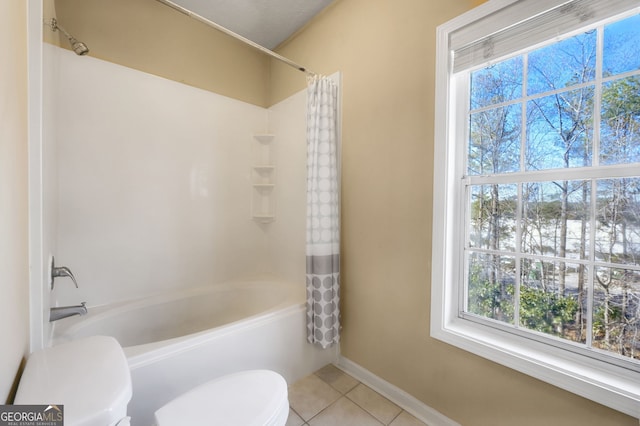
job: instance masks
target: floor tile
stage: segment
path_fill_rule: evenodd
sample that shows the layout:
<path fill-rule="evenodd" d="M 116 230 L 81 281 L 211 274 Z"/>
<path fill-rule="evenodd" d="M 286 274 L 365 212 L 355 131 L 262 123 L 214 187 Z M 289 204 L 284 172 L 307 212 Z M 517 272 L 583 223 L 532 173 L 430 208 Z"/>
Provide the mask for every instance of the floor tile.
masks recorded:
<path fill-rule="evenodd" d="M 381 426 L 381 423 L 346 397 L 341 397 L 340 399 L 308 422 L 309 426 L 334 426 L 338 425 L 343 426 Z"/>
<path fill-rule="evenodd" d="M 303 419 L 299 416 L 291 409 L 289 411 L 289 416 L 285 425 L 286 426 L 301 426 L 305 423 Z"/>
<path fill-rule="evenodd" d="M 426 424 L 416 418 L 405 411 L 402 411 L 393 421 L 389 426 L 427 426 Z"/>
<path fill-rule="evenodd" d="M 346 395 L 351 400 L 364 409 L 385 425 L 388 425 L 402 410 L 401 408 L 384 397 L 363 384 L 360 384 Z"/>
<path fill-rule="evenodd" d="M 333 365 L 329 364 L 316 372 L 315 374 L 323 380 L 344 395 L 360 383 L 360 382 Z"/>
<path fill-rule="evenodd" d="M 428 426 L 392 402 L 338 368 L 334 365 L 330 364 L 290 386 L 289 391 L 290 410 L 286 426 L 379 426 L 383 425 L 396 426 Z"/>
<path fill-rule="evenodd" d="M 289 387 L 289 397 L 290 407 L 306 422 L 339 398 L 341 394 L 314 374 L 312 374 L 295 383 Z"/>

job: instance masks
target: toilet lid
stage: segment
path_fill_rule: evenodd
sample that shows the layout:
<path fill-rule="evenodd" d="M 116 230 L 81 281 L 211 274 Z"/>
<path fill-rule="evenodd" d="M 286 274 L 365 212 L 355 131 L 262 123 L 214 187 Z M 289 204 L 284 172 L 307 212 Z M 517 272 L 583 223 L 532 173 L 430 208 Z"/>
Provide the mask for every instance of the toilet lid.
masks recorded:
<path fill-rule="evenodd" d="M 109 425 L 125 416 L 127 405 L 132 396 L 132 387 L 129 367 L 121 346 L 113 337 L 101 336 L 94 336 L 35 351 L 29 358 L 22 376 L 15 399 L 15 404 L 64 404 L 64 425 Z"/>
<path fill-rule="evenodd" d="M 283 424 L 280 419 L 286 420 L 289 408 L 286 381 L 278 374 L 272 371 L 264 370 L 251 370 L 228 375 L 211 381 L 197 387 L 173 400 L 155 412 L 155 419 L 158 426 L 189 425 L 230 425 L 259 426 Z"/>

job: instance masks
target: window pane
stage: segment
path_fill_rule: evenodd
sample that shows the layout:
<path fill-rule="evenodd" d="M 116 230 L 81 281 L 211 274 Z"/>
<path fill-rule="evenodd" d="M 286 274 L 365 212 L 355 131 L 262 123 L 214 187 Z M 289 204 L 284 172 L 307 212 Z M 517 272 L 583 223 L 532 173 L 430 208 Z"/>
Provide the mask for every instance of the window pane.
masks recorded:
<path fill-rule="evenodd" d="M 595 251 L 595 259 L 613 263 L 640 265 L 640 178 L 623 178 L 619 179 L 597 180 L 597 211 Z"/>
<path fill-rule="evenodd" d="M 622 269 L 598 267 L 596 273 L 593 309 L 593 346 L 631 358 L 640 359 L 640 272 Z"/>
<path fill-rule="evenodd" d="M 601 125 L 600 160 L 602 164 L 618 164 L 640 162 L 640 75 L 617 80 L 603 84 L 601 119 Z"/>
<path fill-rule="evenodd" d="M 590 345 L 603 356 L 601 349 L 640 360 L 640 174 L 620 165 L 640 166 L 640 16 L 634 16 L 522 54 L 468 73 L 469 109 L 465 115 L 469 132 L 464 169 L 468 184 L 465 217 L 466 232 L 464 296 L 461 300 L 467 313 L 527 331 L 572 342 L 567 348 Z"/>
<path fill-rule="evenodd" d="M 528 68 L 527 91 L 529 95 L 560 89 L 584 82 L 592 81 L 595 77 L 596 53 L 596 31 L 590 31 L 544 47 L 531 52 L 528 57 Z"/>
<path fill-rule="evenodd" d="M 528 114 L 527 121 L 526 166 L 528 170 L 536 170 L 560 168 L 589 166 L 591 162 L 592 150 L 592 118 L 594 87 L 590 86 L 582 89 L 564 92 L 533 100 L 527 103 Z"/>
<path fill-rule="evenodd" d="M 469 257 L 468 298 L 468 312 L 507 323 L 513 323 L 513 315 L 514 311 L 513 300 L 515 277 L 515 259 L 512 257 L 478 253 L 472 253 Z"/>
<path fill-rule="evenodd" d="M 522 96 L 522 73 L 523 75 L 522 57 L 518 56 L 495 64 L 471 73 L 471 100 L 470 104 L 471 110 L 500 103 L 518 98 Z"/>
<path fill-rule="evenodd" d="M 590 211 L 590 181 L 571 181 L 528 183 L 523 184 L 522 227 L 521 247 L 523 253 L 578 259 L 587 259 L 588 251 Z"/>
<path fill-rule="evenodd" d="M 517 203 L 517 186 L 513 184 L 503 185 L 495 184 L 493 185 L 476 185 L 471 187 L 469 235 L 471 247 L 494 250 L 511 251 L 515 250 L 515 223 Z"/>
<path fill-rule="evenodd" d="M 640 15 L 635 15 L 631 17 L 605 26 L 604 33 L 603 68 L 603 76 L 608 76 L 632 70 L 640 69 Z"/>
<path fill-rule="evenodd" d="M 521 265 L 520 308 L 519 307 L 520 325 L 529 329 L 579 342 L 586 342 L 587 271 L 584 265 L 561 262 L 548 262 L 530 259 L 523 259 Z"/>
<path fill-rule="evenodd" d="M 511 106 L 492 109 L 473 114 L 470 118 L 470 136 L 468 152 L 468 174 L 473 175 L 491 174 L 518 171 L 520 162 L 521 105 L 512 105 Z"/>

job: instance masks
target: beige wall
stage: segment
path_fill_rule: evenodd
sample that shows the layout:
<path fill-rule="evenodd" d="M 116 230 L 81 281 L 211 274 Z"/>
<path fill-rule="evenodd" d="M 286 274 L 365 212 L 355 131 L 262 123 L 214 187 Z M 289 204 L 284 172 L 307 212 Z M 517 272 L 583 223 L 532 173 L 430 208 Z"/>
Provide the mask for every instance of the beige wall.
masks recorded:
<path fill-rule="evenodd" d="M 0 4 L 0 272 L 0 403 L 11 400 L 18 371 L 24 356 L 28 353 L 29 331 L 28 302 L 27 199 L 27 11 L 25 0 L 2 0 Z"/>
<path fill-rule="evenodd" d="M 90 50 L 89 55 L 204 89 L 260 106 L 267 106 L 269 65 L 268 57 L 239 42 L 154 0 L 54 0 L 58 23 L 77 39 L 87 44 Z M 59 44 L 68 49 L 68 43 L 63 38 Z"/>
<path fill-rule="evenodd" d="M 462 13 L 479 2 L 471 0 L 430 1 L 418 0 L 339 0 L 278 51 L 317 72 L 328 74 L 340 70 L 343 74 L 343 232 L 343 328 L 342 354 L 463 425 L 638 425 L 636 420 L 564 391 L 437 341 L 429 337 L 430 270 L 431 248 L 435 27 Z M 272 72 L 272 101 L 284 98 L 301 87 L 289 71 L 275 65 Z"/>

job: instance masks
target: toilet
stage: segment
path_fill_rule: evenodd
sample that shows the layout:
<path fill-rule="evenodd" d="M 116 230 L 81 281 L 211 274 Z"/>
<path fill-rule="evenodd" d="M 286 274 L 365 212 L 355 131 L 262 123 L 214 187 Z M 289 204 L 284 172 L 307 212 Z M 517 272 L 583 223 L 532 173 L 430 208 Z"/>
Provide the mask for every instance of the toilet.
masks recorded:
<path fill-rule="evenodd" d="M 125 355 L 120 345 L 114 338 L 105 336 L 93 336 L 33 352 L 27 362 L 16 393 L 15 404 L 64 405 L 64 425 L 69 426 L 129 426 L 131 420 L 127 415 L 127 406 L 132 396 L 131 376 Z M 227 375 L 202 384 L 170 401 L 155 412 L 156 426 L 208 425 L 243 426 L 284 426 L 289 413 L 289 407 L 286 381 L 277 373 L 267 370 L 250 370 Z"/>

